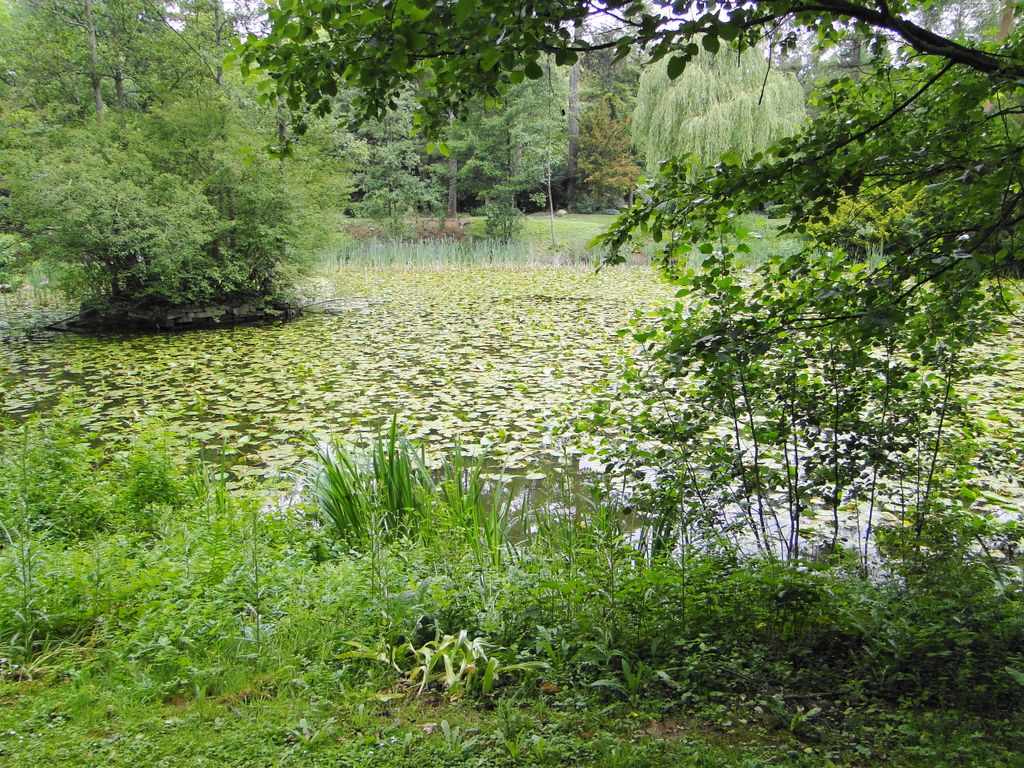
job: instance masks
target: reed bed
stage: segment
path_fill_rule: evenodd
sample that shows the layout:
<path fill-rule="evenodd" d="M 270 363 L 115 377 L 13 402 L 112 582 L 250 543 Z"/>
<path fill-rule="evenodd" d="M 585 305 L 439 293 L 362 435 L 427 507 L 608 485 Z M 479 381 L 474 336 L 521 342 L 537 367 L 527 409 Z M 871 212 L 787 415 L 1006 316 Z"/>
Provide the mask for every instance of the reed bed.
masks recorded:
<path fill-rule="evenodd" d="M 555 251 L 527 243 L 477 239 L 463 241 L 448 238 L 432 240 L 377 240 L 346 243 L 321 255 L 321 264 L 328 268 L 359 266 L 370 268 L 416 267 L 442 266 L 451 267 L 469 266 L 566 265 L 597 263 L 600 252 L 580 247 Z"/>

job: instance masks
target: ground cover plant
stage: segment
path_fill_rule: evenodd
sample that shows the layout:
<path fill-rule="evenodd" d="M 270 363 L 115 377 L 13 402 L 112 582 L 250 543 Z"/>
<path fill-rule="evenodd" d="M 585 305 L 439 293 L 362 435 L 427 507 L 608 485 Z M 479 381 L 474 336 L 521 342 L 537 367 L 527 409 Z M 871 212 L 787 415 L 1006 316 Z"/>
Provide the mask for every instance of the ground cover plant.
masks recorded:
<path fill-rule="evenodd" d="M 337 526 L 323 489 L 272 507 L 257 487 L 232 492 L 187 446 L 154 427 L 109 453 L 89 446 L 72 417 L 46 426 L 38 422 L 4 429 L 0 625 L 3 648 L 3 762 L 13 765 L 207 761 L 241 765 L 271 759 L 286 764 L 410 765 L 427 759 L 441 764 L 556 765 L 570 759 L 588 765 L 889 764 L 1013 764 L 1022 739 L 1015 714 L 1024 663 L 1021 591 L 971 553 L 943 557 L 905 583 L 876 583 L 853 568 L 794 569 L 770 559 L 742 563 L 729 552 L 700 558 L 650 549 L 645 525 L 596 491 L 559 509 L 527 504 L 510 511 L 499 488 L 481 486 L 476 461 L 453 453 L 446 468 L 416 481 L 419 450 L 392 431 L 363 452 L 311 454 L 310 475 L 348 498 L 361 494 L 359 535 Z M 106 487 L 87 526 L 62 524 L 81 489 Z M 431 511 L 397 525 L 388 511 L 428 505 Z M 323 471 L 341 461 L 357 482 L 339 484 Z M 394 496 L 397 481 L 407 484 L 408 504 Z M 55 477 L 54 483 L 25 482 L 25 477 Z"/>

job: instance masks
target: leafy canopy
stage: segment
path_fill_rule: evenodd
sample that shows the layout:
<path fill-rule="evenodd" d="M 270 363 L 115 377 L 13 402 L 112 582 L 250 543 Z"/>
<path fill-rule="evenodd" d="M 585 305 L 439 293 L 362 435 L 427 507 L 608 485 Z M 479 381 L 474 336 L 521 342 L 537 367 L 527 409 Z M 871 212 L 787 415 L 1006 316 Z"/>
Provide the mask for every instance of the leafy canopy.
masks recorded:
<path fill-rule="evenodd" d="M 669 62 L 663 60 L 646 69 L 641 77 L 633 121 L 633 140 L 645 158 L 647 172 L 654 175 L 663 159 L 687 154 L 694 155 L 700 168 L 713 164 L 728 151 L 745 160 L 779 140 L 797 132 L 805 118 L 803 90 L 794 75 L 772 70 L 757 49 L 747 49 L 738 57 L 704 52 L 696 57 L 678 78 L 669 77 Z"/>
<path fill-rule="evenodd" d="M 451 113 L 480 96 L 500 96 L 510 84 L 543 77 L 542 56 L 552 54 L 560 65 L 575 63 L 581 52 L 610 49 L 625 58 L 634 47 L 648 51 L 653 61 L 668 57 L 668 76 L 676 78 L 701 49 L 715 53 L 727 43 L 750 47 L 776 31 L 781 21 L 816 34 L 821 44 L 832 45 L 844 36 L 849 23 L 859 32 L 878 38 L 897 37 L 914 49 L 1009 80 L 1024 72 L 1020 61 L 977 46 L 960 44 L 914 22 L 912 14 L 926 4 L 909 0 L 875 4 L 828 0 L 809 5 L 799 0 L 692 2 L 684 0 L 655 9 L 640 0 L 613 0 L 598 5 L 585 0 L 541 0 L 524 5 L 496 0 L 392 0 L 375 4 L 333 0 L 274 0 L 268 7 L 269 32 L 263 37 L 250 36 L 241 54 L 244 66 L 272 73 L 274 97 L 283 97 L 294 111 L 309 105 L 326 112 L 341 82 L 360 90 L 358 109 L 363 117 L 380 117 L 405 82 L 421 85 L 420 109 L 424 123 L 435 130 L 445 126 Z M 587 38 L 575 34 L 588 20 L 593 28 L 616 28 L 620 33 Z M 795 45 L 795 35 L 778 40 L 785 46 Z"/>

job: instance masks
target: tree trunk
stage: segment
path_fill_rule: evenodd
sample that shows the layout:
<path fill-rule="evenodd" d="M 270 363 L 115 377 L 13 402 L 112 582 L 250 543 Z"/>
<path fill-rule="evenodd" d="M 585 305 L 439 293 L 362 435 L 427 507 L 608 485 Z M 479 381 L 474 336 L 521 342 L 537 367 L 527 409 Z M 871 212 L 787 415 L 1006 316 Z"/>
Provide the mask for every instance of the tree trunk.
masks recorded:
<path fill-rule="evenodd" d="M 276 132 L 279 149 L 283 152 L 287 144 L 287 114 L 284 107 L 284 103 L 282 98 L 278 96 L 276 113 L 277 121 L 277 128 Z M 281 154 L 281 160 L 283 161 L 285 155 Z"/>
<path fill-rule="evenodd" d="M 1004 41 L 1009 35 L 1013 24 L 1015 4 L 1014 0 L 1007 0 L 1004 7 L 1000 22 L 1000 26 L 998 40 L 1000 42 Z"/>
<path fill-rule="evenodd" d="M 1014 18 L 1015 0 L 1006 0 L 1000 20 L 1000 25 L 997 37 L 997 42 L 1001 43 L 1005 41 L 1009 34 L 1012 28 Z M 994 111 L 995 107 L 994 103 L 990 100 L 986 100 L 983 105 L 983 108 L 986 113 L 990 113 Z"/>
<path fill-rule="evenodd" d="M 566 175 L 566 206 L 568 207 L 574 204 L 576 196 L 580 131 L 579 112 L 580 108 L 579 97 L 579 84 L 581 64 L 578 60 L 572 67 L 569 74 L 567 115 L 568 119 L 568 145 Z"/>
<path fill-rule="evenodd" d="M 217 54 L 217 60 L 215 74 L 215 80 L 217 85 L 221 85 L 223 77 L 223 57 L 221 52 L 222 44 L 222 32 L 224 24 L 224 17 L 223 4 L 221 0 L 213 0 L 214 32 L 215 49 Z"/>
<path fill-rule="evenodd" d="M 557 248 L 555 229 L 555 218 L 552 188 L 552 168 L 549 160 L 546 169 L 546 175 L 549 209 L 549 217 L 551 233 L 551 241 L 553 250 Z"/>
<path fill-rule="evenodd" d="M 448 169 L 449 173 L 447 207 L 447 214 L 449 219 L 454 219 L 458 222 L 458 194 L 457 177 L 459 165 L 457 157 L 452 153 L 448 159 Z"/>
<path fill-rule="evenodd" d="M 84 16 L 88 38 L 89 52 L 90 76 L 98 124 L 102 127 L 104 123 L 104 105 L 101 90 L 101 78 L 99 70 L 97 36 L 93 16 L 93 0 L 84 0 Z"/>

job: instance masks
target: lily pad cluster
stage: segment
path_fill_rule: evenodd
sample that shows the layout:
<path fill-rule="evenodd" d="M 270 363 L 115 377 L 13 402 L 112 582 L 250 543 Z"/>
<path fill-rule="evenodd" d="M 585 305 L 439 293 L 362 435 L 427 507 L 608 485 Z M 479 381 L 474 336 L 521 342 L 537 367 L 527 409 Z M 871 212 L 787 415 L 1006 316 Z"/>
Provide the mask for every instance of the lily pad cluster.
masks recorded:
<path fill-rule="evenodd" d="M 586 267 L 499 268 L 340 270 L 319 276 L 313 286 L 319 303 L 300 320 L 287 323 L 168 334 L 116 335 L 10 332 L 0 351 L 0 413 L 18 419 L 51 409 L 67 398 L 86 410 L 85 421 L 101 438 L 158 418 L 215 454 L 223 450 L 240 475 L 275 473 L 296 466 L 311 442 L 337 437 L 359 443 L 397 415 L 405 433 L 440 454 L 450 450 L 457 436 L 468 451 L 486 451 L 511 472 L 530 474 L 562 457 L 565 449 L 550 437 L 551 423 L 588 404 L 590 386 L 615 374 L 630 347 L 617 333 L 637 311 L 648 311 L 668 301 L 672 291 L 648 268 L 618 268 L 597 273 Z"/>

